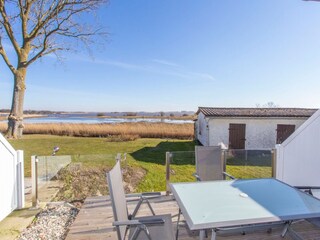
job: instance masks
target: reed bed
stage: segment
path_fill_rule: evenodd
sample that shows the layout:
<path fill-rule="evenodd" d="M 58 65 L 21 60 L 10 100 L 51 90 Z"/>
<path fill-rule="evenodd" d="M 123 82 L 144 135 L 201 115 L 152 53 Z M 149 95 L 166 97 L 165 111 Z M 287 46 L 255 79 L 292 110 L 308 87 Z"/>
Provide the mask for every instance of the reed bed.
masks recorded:
<path fill-rule="evenodd" d="M 52 123 L 30 124 L 25 124 L 24 134 L 46 134 L 64 136 L 94 137 L 103 137 L 118 136 L 124 140 L 133 140 L 137 138 L 164 138 L 187 139 L 192 139 L 194 136 L 194 125 L 191 123 L 180 124 L 162 123 L 148 123 L 144 122 L 142 123 L 130 123 L 108 124 L 86 124 Z M 5 123 L 0 123 L 0 131 L 4 132 L 7 126 Z"/>

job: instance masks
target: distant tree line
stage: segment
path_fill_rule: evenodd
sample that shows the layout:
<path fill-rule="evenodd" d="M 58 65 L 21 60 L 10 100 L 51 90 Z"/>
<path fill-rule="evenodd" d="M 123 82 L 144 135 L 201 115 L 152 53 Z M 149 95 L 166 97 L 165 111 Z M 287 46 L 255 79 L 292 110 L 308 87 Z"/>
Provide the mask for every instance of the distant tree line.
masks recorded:
<path fill-rule="evenodd" d="M 60 114 L 65 112 L 61 111 L 57 111 L 41 110 L 24 110 L 23 113 L 26 114 L 41 114 L 45 115 L 50 114 Z M 10 112 L 10 109 L 0 109 L 0 113 L 6 113 Z"/>

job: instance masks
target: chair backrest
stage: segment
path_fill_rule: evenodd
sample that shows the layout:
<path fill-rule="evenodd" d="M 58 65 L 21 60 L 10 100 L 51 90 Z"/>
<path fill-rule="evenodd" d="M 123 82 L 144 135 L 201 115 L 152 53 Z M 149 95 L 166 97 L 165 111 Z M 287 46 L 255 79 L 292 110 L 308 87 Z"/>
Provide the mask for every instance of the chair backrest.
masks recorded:
<path fill-rule="evenodd" d="M 201 181 L 222 180 L 224 179 L 223 170 L 224 172 L 224 166 L 221 155 L 222 153 L 221 146 L 196 146 L 195 148 L 196 168 L 196 172 L 199 177 L 200 177 Z"/>
<path fill-rule="evenodd" d="M 114 218 L 115 221 L 127 221 L 128 219 L 128 214 L 127 205 L 122 179 L 122 174 L 119 160 L 115 165 L 112 170 L 110 170 L 107 174 L 107 179 L 112 206 Z M 120 240 L 124 239 L 125 236 L 126 226 L 121 226 L 116 228 L 117 232 L 118 238 Z"/>

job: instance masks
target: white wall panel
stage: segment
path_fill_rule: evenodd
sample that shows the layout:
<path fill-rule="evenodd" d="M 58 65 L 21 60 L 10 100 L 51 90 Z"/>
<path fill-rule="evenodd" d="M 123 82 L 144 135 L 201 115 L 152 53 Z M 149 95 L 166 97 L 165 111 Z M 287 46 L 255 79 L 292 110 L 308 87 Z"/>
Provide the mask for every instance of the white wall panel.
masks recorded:
<path fill-rule="evenodd" d="M 17 207 L 16 176 L 16 153 L 9 143 L 3 138 L 1 134 L 0 135 L 0 190 L 1 194 L 0 201 L 0 221 L 8 215 L 12 211 Z"/>
<path fill-rule="evenodd" d="M 320 110 L 319 110 L 311 117 L 284 142 L 277 148 L 277 171 L 276 177 L 281 180 L 289 184 L 296 186 L 320 186 L 320 153 L 319 155 L 320 147 Z"/>

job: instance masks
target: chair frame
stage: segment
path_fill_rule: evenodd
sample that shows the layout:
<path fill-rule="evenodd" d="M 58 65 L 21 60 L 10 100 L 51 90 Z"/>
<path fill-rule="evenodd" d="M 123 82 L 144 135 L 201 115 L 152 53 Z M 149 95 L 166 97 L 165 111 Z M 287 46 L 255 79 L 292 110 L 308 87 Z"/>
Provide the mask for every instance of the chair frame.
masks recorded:
<path fill-rule="evenodd" d="M 156 224 L 165 224 L 165 220 L 160 216 L 156 216 L 154 211 L 149 201 L 150 198 L 158 198 L 162 194 L 157 192 L 156 193 L 134 194 L 128 196 L 135 197 L 139 197 L 139 200 L 132 214 L 128 214 L 127 204 L 127 200 L 123 199 L 125 202 L 126 211 L 126 215 L 124 220 L 119 220 L 118 218 L 117 207 L 115 203 L 116 199 L 115 198 L 114 190 L 113 188 L 114 186 L 112 182 L 113 180 L 111 174 L 116 174 L 110 172 L 113 171 L 117 171 L 118 176 L 120 176 L 122 185 L 122 174 L 120 166 L 120 161 L 117 161 L 116 165 L 114 166 L 112 170 L 105 174 L 106 176 L 109 188 L 109 192 L 113 211 L 114 219 L 113 226 L 117 227 L 116 228 L 117 234 L 119 240 L 123 240 L 125 239 L 130 228 L 134 227 L 133 233 L 129 239 L 130 240 L 136 240 L 141 232 L 145 232 L 149 240 L 152 240 L 150 233 L 148 229 L 148 226 Z M 136 214 L 137 214 L 140 207 L 144 202 L 146 202 L 153 216 L 150 216 L 153 218 L 143 219 L 135 219 Z M 123 226 L 126 226 L 124 233 L 119 228 Z M 123 193 L 124 195 L 124 191 L 122 188 Z"/>
<path fill-rule="evenodd" d="M 222 158 L 222 154 L 220 158 L 221 164 L 221 179 L 218 180 L 225 180 L 226 178 L 227 177 L 233 180 L 236 179 L 235 177 L 229 174 L 225 171 L 225 164 L 223 159 Z M 214 148 L 222 150 L 221 147 L 222 146 L 195 146 L 195 151 L 196 165 L 196 169 L 198 169 L 198 162 L 197 149 L 200 148 Z M 199 176 L 198 172 L 197 172 L 192 175 L 196 178 L 197 181 L 203 181 L 203 180 L 200 175 Z"/>

